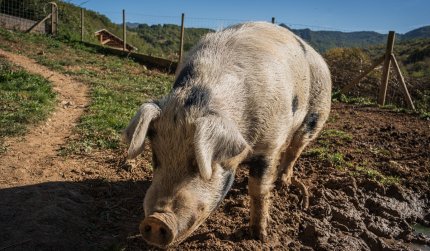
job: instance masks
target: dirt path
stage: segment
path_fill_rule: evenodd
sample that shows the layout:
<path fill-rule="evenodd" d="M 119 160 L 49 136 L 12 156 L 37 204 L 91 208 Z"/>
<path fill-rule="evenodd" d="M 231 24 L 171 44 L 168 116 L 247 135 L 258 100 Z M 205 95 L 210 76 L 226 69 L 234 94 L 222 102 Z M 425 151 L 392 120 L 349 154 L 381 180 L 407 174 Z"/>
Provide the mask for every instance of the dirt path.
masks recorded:
<path fill-rule="evenodd" d="M 6 140 L 7 152 L 1 156 L 0 167 L 0 173 L 3 174 L 0 180 L 0 188 L 5 188 L 17 185 L 23 185 L 39 183 L 45 181 L 54 181 L 63 180 L 61 167 L 51 165 L 53 160 L 56 157 L 58 148 L 62 145 L 71 134 L 72 129 L 81 115 L 89 101 L 88 96 L 88 88 L 85 84 L 78 82 L 67 76 L 53 71 L 36 63 L 34 60 L 21 55 L 14 54 L 0 49 L 0 55 L 31 73 L 40 75 L 51 81 L 53 88 L 57 93 L 58 101 L 54 111 L 46 122 L 30 129 L 28 133 L 22 138 L 11 138 Z"/>

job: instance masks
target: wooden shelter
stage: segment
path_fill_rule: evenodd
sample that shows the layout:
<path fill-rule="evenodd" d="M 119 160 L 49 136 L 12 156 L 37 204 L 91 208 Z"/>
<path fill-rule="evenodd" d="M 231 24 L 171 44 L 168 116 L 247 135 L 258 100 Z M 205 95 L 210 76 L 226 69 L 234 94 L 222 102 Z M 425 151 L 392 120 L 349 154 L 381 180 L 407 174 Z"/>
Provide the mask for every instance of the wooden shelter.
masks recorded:
<path fill-rule="evenodd" d="M 107 45 L 107 46 L 122 50 L 123 48 L 124 41 L 123 40 L 112 33 L 105 29 L 103 29 L 96 32 L 95 33 L 95 34 L 100 42 L 101 45 Z M 127 43 L 126 44 L 126 49 L 129 51 L 137 51 L 137 48 Z"/>

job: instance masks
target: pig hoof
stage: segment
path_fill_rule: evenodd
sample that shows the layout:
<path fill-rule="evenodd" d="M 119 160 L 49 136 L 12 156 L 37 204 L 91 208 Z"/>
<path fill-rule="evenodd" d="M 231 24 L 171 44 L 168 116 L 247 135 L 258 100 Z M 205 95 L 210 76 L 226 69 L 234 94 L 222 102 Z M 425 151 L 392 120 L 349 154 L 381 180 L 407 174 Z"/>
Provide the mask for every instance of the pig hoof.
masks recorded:
<path fill-rule="evenodd" d="M 254 239 L 261 240 L 259 241 L 266 242 L 267 240 L 267 234 L 266 230 L 262 229 L 261 228 L 256 226 L 252 226 L 250 230 L 251 234 L 251 237 Z"/>

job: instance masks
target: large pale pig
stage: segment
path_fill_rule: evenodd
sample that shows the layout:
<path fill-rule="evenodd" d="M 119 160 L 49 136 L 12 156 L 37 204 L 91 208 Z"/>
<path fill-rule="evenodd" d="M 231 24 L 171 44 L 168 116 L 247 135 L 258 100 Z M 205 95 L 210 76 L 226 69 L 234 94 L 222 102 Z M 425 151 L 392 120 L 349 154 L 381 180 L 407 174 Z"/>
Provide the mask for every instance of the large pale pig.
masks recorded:
<path fill-rule="evenodd" d="M 331 83 L 329 70 L 322 57 L 298 37 L 285 28 L 262 22 L 253 22 L 230 27 L 222 31 L 207 35 L 195 46 L 181 65 L 171 93 L 160 100 L 143 104 L 124 132 L 125 139 L 130 145 L 128 151 L 129 158 L 134 158 L 143 152 L 145 136 L 151 143 L 154 169 L 152 183 L 145 196 L 144 203 L 145 218 L 140 225 L 140 232 L 148 243 L 161 247 L 168 247 L 179 243 L 191 234 L 218 206 L 231 187 L 238 166 L 249 169 L 249 193 L 251 201 L 250 216 L 250 232 L 253 237 L 264 240 L 267 236 L 266 228 L 268 223 L 271 191 L 277 178 L 281 175 L 284 182 L 290 183 L 295 162 L 306 145 L 317 136 L 329 114 L 331 102 Z"/>

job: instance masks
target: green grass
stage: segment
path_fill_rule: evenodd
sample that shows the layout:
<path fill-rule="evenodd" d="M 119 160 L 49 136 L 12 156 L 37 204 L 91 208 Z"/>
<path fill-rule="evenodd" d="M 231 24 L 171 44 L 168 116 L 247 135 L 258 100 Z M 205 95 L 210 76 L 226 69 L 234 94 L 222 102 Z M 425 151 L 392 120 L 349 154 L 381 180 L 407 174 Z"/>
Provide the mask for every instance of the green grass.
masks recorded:
<path fill-rule="evenodd" d="M 9 63 L 4 59 L 0 57 L 0 146 L 0 152 L 6 151 L 3 142 L 5 137 L 12 136 L 21 135 L 26 132 L 28 125 L 35 124 L 46 119 L 49 114 L 53 109 L 56 95 L 53 91 L 50 82 L 40 76 L 31 74 Z"/>
<path fill-rule="evenodd" d="M 120 132 L 125 128 L 137 109 L 143 102 L 161 97 L 170 91 L 174 76 L 154 71 L 147 70 L 143 66 L 127 58 L 101 54 L 94 49 L 78 42 L 74 42 L 59 40 L 40 35 L 35 35 L 11 32 L 0 29 L 0 46 L 5 49 L 16 52 L 15 45 L 19 44 L 19 52 L 34 59 L 39 63 L 61 73 L 66 74 L 90 86 L 90 94 L 91 102 L 74 130 L 77 135 L 74 140 L 69 141 L 62 151 L 63 154 L 74 153 L 86 153 L 96 149 L 120 149 Z"/>
<path fill-rule="evenodd" d="M 326 162 L 331 166 L 334 167 L 339 170 L 345 170 L 349 165 L 350 167 L 350 163 L 346 161 L 343 154 L 339 152 L 333 152 L 329 149 L 325 147 L 316 147 L 310 149 L 303 153 L 303 156 L 308 157 L 314 157 L 321 161 Z"/>
<path fill-rule="evenodd" d="M 379 182 L 384 185 L 388 185 L 401 183 L 400 182 L 400 178 L 395 176 L 385 175 L 378 171 L 369 167 L 363 166 L 355 166 L 355 171 L 353 171 L 354 173 L 359 174 L 365 175 L 368 178 Z"/>
<path fill-rule="evenodd" d="M 396 183 L 400 183 L 400 178 L 395 176 L 385 175 L 369 166 L 366 162 L 364 165 L 360 165 L 357 163 L 345 160 L 344 156 L 341 152 L 332 151 L 328 148 L 324 147 L 315 147 L 310 149 L 303 153 L 303 157 L 312 157 L 316 158 L 320 161 L 324 162 L 340 171 L 348 173 L 353 176 L 357 176 L 361 175 L 373 180 L 377 181 L 384 185 L 388 185 Z"/>
<path fill-rule="evenodd" d="M 340 145 L 351 142 L 353 138 L 352 135 L 340 130 L 332 129 L 327 129 L 323 130 L 318 138 L 318 143 L 324 146 L 330 146 L 336 144 L 336 145 Z"/>

